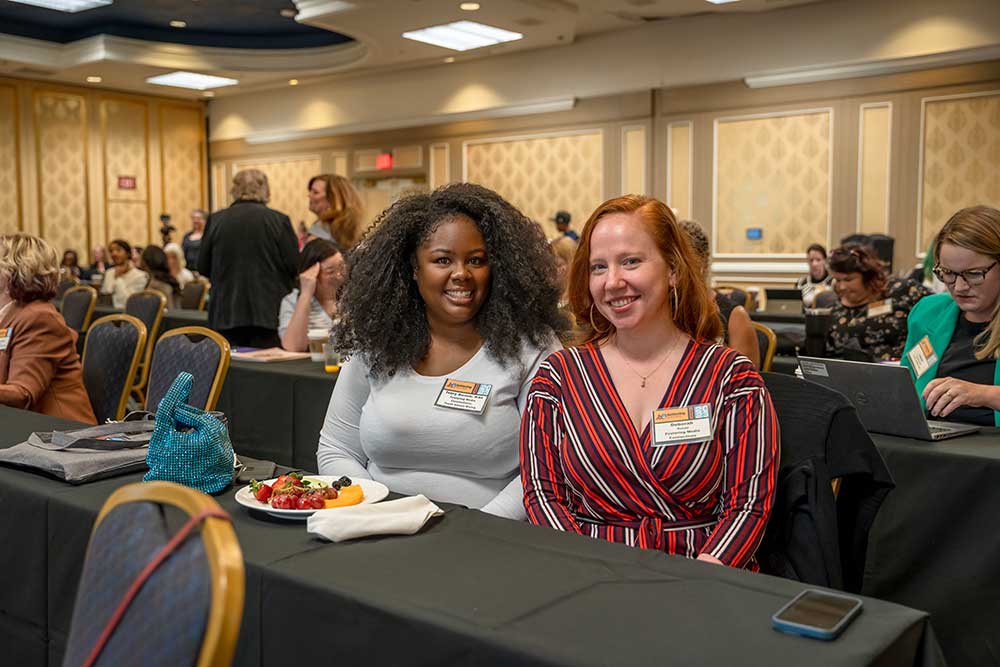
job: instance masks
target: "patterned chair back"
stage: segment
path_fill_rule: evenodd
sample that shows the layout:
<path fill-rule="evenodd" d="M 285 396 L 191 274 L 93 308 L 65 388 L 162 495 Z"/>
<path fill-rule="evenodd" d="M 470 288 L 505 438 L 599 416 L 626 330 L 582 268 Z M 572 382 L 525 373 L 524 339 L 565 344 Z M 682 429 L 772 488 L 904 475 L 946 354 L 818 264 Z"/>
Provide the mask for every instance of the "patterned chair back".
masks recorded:
<path fill-rule="evenodd" d="M 167 301 L 166 296 L 161 292 L 153 290 L 143 290 L 128 296 L 125 307 L 125 313 L 137 318 L 145 324 L 148 332 L 146 344 L 141 357 L 138 372 L 133 388 L 141 402 L 142 396 L 142 391 L 146 386 L 148 379 L 150 360 L 154 346 L 158 337 L 163 315 Z"/>
<path fill-rule="evenodd" d="M 773 359 L 776 353 L 777 339 L 775 332 L 770 328 L 763 324 L 756 322 L 751 322 L 757 338 L 759 348 L 760 366 L 758 369 L 761 372 L 770 372 L 772 367 Z"/>
<path fill-rule="evenodd" d="M 61 311 L 67 326 L 81 334 L 85 333 L 89 327 L 97 300 L 97 290 L 90 286 L 78 285 L 67 290 L 62 299 Z"/>
<path fill-rule="evenodd" d="M 181 308 L 191 310 L 204 310 L 207 293 L 207 285 L 203 282 L 199 280 L 186 284 L 182 291 L 181 300 Z"/>
<path fill-rule="evenodd" d="M 814 306 L 816 308 L 833 308 L 839 303 L 839 299 L 835 291 L 823 291 L 816 295 Z"/>
<path fill-rule="evenodd" d="M 57 285 L 56 295 L 55 299 L 62 299 L 66 292 L 70 289 L 80 284 L 79 279 L 70 275 L 69 277 L 63 277 Z"/>
<path fill-rule="evenodd" d="M 191 406 L 207 410 L 214 410 L 217 401 L 230 364 L 231 351 L 228 341 L 216 332 L 203 327 L 192 326 L 171 330 L 164 334 L 157 343 L 153 354 L 145 405 L 147 410 L 155 412 L 159 403 L 179 373 L 185 371 L 193 375 L 194 383 L 188 402 Z"/>
<path fill-rule="evenodd" d="M 751 310 L 751 299 L 749 293 L 741 288 L 730 286 L 716 286 L 714 290 L 728 297 L 734 305 L 743 306 L 749 311 Z"/>
<path fill-rule="evenodd" d="M 245 581 L 243 557 L 230 521 L 209 516 L 154 571 L 139 590 L 99 654 L 94 666 L 140 664 L 149 667 L 174 667 L 178 665 L 230 665 L 242 617 Z M 75 667 L 85 662 L 124 596 L 140 572 L 171 539 L 175 531 L 168 528 L 163 505 L 175 507 L 191 518 L 206 510 L 221 512 L 217 502 L 203 493 L 167 482 L 129 484 L 115 492 L 106 502 L 98 518 L 89 543 L 78 590 L 63 665 Z"/>
<path fill-rule="evenodd" d="M 130 315 L 115 314 L 99 318 L 90 328 L 85 342 L 82 365 L 84 384 L 87 390 L 93 410 L 99 424 L 109 419 L 122 419 L 127 401 L 146 338 L 145 324 Z"/>

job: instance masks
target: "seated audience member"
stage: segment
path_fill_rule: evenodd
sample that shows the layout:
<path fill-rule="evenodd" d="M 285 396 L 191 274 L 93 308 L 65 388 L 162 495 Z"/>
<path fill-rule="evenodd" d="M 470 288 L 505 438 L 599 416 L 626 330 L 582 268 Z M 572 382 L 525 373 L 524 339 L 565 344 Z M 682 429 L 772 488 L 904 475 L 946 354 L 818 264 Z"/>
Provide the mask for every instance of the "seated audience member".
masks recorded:
<path fill-rule="evenodd" d="M 577 247 L 577 242 L 568 237 L 562 236 L 550 242 L 550 246 L 554 255 L 556 268 L 557 282 L 561 289 L 561 293 L 559 307 L 564 309 L 569 303 L 568 288 L 569 268 L 572 263 Z"/>
<path fill-rule="evenodd" d="M 76 251 L 72 250 L 66 250 L 63 255 L 60 265 L 60 278 L 80 278 L 82 272 Z"/>
<path fill-rule="evenodd" d="M 809 275 L 800 278 L 796 283 L 796 288 L 801 291 L 804 306 L 808 308 L 814 305 L 816 294 L 831 289 L 832 278 L 827 269 L 827 256 L 826 249 L 820 244 L 811 244 L 807 250 L 807 261 L 809 268 Z"/>
<path fill-rule="evenodd" d="M 132 261 L 133 249 L 125 240 L 117 239 L 112 241 L 107 245 L 112 265 L 105 273 L 100 293 L 112 295 L 112 303 L 115 308 L 122 309 L 130 295 L 145 289 L 149 279 L 148 274 L 135 267 Z"/>
<path fill-rule="evenodd" d="M 557 230 L 561 236 L 565 236 L 575 242 L 579 242 L 579 235 L 574 231 L 570 229 L 571 221 L 571 214 L 566 211 L 558 211 L 551 220 L 555 223 Z"/>
<path fill-rule="evenodd" d="M 150 275 L 146 289 L 158 291 L 166 296 L 167 300 L 166 309 L 176 309 L 180 308 L 181 289 L 179 283 L 170 272 L 166 253 L 159 246 L 151 245 L 144 249 L 141 258 L 141 268 Z"/>
<path fill-rule="evenodd" d="M 192 229 L 182 237 L 182 246 L 185 258 L 185 265 L 197 269 L 199 262 L 199 258 L 200 248 L 206 225 L 208 214 L 203 209 L 193 209 L 190 214 Z"/>
<path fill-rule="evenodd" d="M 212 214 L 211 223 L 202 239 L 199 254 L 199 273 L 213 282 L 208 308 L 209 327 L 218 331 L 233 345 L 261 348 L 280 347 L 277 329 L 280 301 L 293 289 L 298 258 L 298 243 L 288 215 L 265 206 L 270 196 L 267 176 L 259 170 L 251 169 L 238 172 L 233 178 L 231 193 L 234 202 L 227 208 Z"/>
<path fill-rule="evenodd" d="M 387 209 L 350 257 L 348 275 L 340 300 L 340 321 L 333 330 L 341 351 L 349 356 L 336 383 L 316 453 L 320 473 L 376 479 L 400 494 L 423 494 L 435 500 L 457 503 L 508 518 L 523 519 L 522 491 L 518 471 L 518 428 L 531 377 L 543 359 L 559 347 L 555 336 L 565 325 L 559 311 L 554 262 L 542 230 L 494 192 L 477 185 L 464 183 L 446 186 L 431 193 L 405 197 Z M 469 409 L 462 407 L 460 390 L 444 391 L 447 382 L 472 386 L 480 397 Z"/>
<path fill-rule="evenodd" d="M 747 357 L 757 368 L 760 364 L 760 351 L 755 329 L 753 327 L 751 318 L 744 307 L 735 303 L 726 295 L 710 290 L 711 295 L 718 308 L 723 327 L 723 337 L 720 342 L 729 346 Z M 708 239 L 700 225 L 693 221 L 684 220 L 678 223 L 685 233 L 700 263 L 702 279 L 707 279 L 711 261 Z"/>
<path fill-rule="evenodd" d="M 827 336 L 827 355 L 832 357 L 861 356 L 878 361 L 900 358 L 907 333 L 906 319 L 911 309 L 929 291 L 921 285 L 905 279 L 886 278 L 882 263 L 870 246 L 849 244 L 832 250 L 829 260 L 830 272 L 834 280 L 833 287 L 839 299 L 831 314 L 831 324 Z"/>
<path fill-rule="evenodd" d="M 359 194 L 352 184 L 344 177 L 333 174 L 321 174 L 309 180 L 309 209 L 319 218 L 309 229 L 309 234 L 313 237 L 335 242 L 343 249 L 350 250 L 361 240 L 362 232 L 363 205 Z"/>
<path fill-rule="evenodd" d="M 92 251 L 93 261 L 91 265 L 82 271 L 81 278 L 85 280 L 92 280 L 95 276 L 102 277 L 110 265 L 107 259 L 107 252 L 104 246 L 100 245 L 94 247 Z"/>
<path fill-rule="evenodd" d="M 76 333 L 68 328 L 62 316 L 49 302 L 54 297 L 59 279 L 59 267 L 56 252 L 49 243 L 37 237 L 19 234 L 0 237 L 0 404 L 94 425 L 96 421 L 83 381 L 80 358 L 76 350 Z"/>
<path fill-rule="evenodd" d="M 913 307 L 908 318 L 908 332 L 902 364 L 911 368 L 916 379 L 916 386 L 931 417 L 986 426 L 1000 426 L 1000 265 L 1000 211 L 985 205 L 959 210 L 943 227 L 931 252 L 935 262 L 934 272 L 947 288 L 947 292 L 926 297 Z M 928 351 L 918 349 L 925 338 Z"/>
<path fill-rule="evenodd" d="M 720 320 L 701 275 L 701 266 L 669 208 L 655 199 L 630 195 L 606 201 L 594 212 L 582 230 L 580 247 L 571 269 L 570 288 L 573 311 L 588 330 L 585 344 L 554 353 L 542 364 L 530 388 L 521 428 L 521 470 L 528 520 L 539 525 L 739 568 L 758 569 L 754 557 L 773 507 L 779 451 L 778 423 L 764 383 L 748 359 L 714 342 L 722 335 Z M 684 407 L 683 420 L 654 424 L 658 411 Z"/>
<path fill-rule="evenodd" d="M 296 352 L 308 351 L 308 330 L 313 329 L 330 330 L 337 315 L 337 292 L 344 279 L 346 268 L 343 254 L 333 242 L 322 239 L 313 239 L 304 246 L 299 258 L 299 287 L 284 297 L 281 303 L 279 314 L 278 331 L 284 349 Z"/>
<path fill-rule="evenodd" d="M 178 283 L 181 290 L 189 283 L 195 280 L 193 273 L 186 267 L 186 260 L 182 248 L 176 243 L 168 243 L 163 249 L 166 254 L 167 262 L 170 273 Z"/>

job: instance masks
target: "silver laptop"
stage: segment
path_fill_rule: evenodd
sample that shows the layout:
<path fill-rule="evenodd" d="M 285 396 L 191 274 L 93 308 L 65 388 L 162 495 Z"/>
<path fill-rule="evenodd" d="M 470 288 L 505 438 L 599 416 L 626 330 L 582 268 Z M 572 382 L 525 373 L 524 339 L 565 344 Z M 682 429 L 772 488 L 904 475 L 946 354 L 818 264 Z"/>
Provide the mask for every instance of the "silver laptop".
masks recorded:
<path fill-rule="evenodd" d="M 768 288 L 765 290 L 766 298 L 764 312 L 774 314 L 801 314 L 803 311 L 802 295 L 800 290 L 796 289 L 784 289 Z"/>
<path fill-rule="evenodd" d="M 846 396 L 855 407 L 862 423 L 869 432 L 936 441 L 980 431 L 979 426 L 943 421 L 928 421 L 924 414 L 908 368 L 901 366 L 799 356 L 800 370 L 805 378 L 836 390 Z"/>

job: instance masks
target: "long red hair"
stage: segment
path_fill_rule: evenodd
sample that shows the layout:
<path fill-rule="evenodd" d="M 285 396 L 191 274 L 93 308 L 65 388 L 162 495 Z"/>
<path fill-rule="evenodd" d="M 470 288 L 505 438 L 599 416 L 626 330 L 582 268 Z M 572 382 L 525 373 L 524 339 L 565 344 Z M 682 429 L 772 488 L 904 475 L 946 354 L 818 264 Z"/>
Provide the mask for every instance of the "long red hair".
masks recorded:
<path fill-rule="evenodd" d="M 581 344 L 603 340 L 614 334 L 614 328 L 594 305 L 589 286 L 591 237 L 595 226 L 605 216 L 618 213 L 636 214 L 669 268 L 675 272 L 676 281 L 677 307 L 675 312 L 673 296 L 668 297 L 669 315 L 676 327 L 696 340 L 715 340 L 722 335 L 722 327 L 716 304 L 705 284 L 701 271 L 701 265 L 686 236 L 680 228 L 670 208 L 654 198 L 635 195 L 625 195 L 604 202 L 591 214 L 580 235 L 579 246 L 570 269 L 569 294 L 571 308 L 581 329 Z"/>

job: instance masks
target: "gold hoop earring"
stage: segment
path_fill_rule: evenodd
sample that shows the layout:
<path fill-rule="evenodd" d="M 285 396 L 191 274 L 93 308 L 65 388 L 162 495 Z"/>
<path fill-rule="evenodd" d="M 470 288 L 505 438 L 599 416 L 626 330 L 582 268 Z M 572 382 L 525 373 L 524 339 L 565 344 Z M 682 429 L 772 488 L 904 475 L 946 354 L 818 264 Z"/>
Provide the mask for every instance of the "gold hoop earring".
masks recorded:
<path fill-rule="evenodd" d="M 590 308 L 589 315 L 589 319 L 592 329 L 599 335 L 605 335 L 610 328 L 610 322 L 609 326 L 602 330 L 597 327 L 594 322 L 593 313 L 595 304 L 593 302 Z"/>
<path fill-rule="evenodd" d="M 672 316 L 675 321 L 679 310 L 679 298 L 677 288 L 675 284 L 672 289 L 673 308 L 672 312 Z"/>

